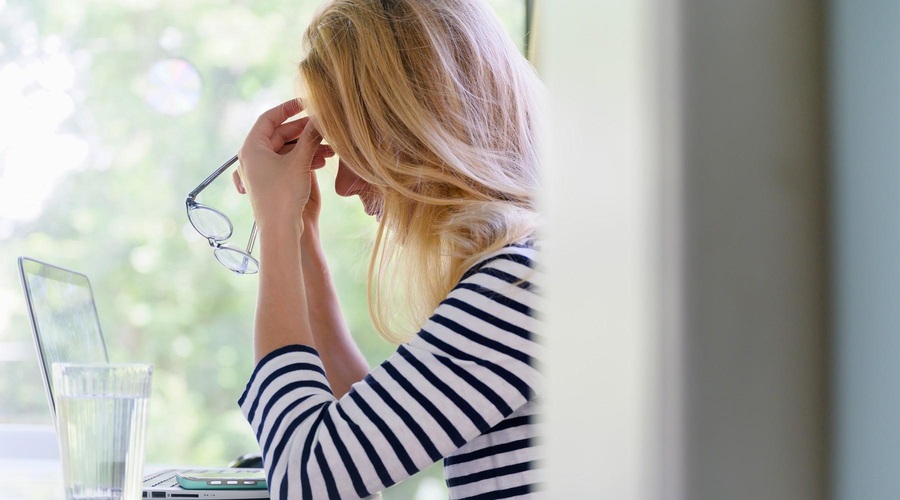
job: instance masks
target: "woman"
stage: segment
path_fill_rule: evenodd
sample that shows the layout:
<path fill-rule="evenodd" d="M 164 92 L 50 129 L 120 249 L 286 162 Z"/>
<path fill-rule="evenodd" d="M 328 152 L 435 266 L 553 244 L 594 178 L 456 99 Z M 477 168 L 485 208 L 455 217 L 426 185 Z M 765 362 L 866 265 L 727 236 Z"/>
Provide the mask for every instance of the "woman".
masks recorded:
<path fill-rule="evenodd" d="M 538 175 L 536 148 L 538 80 L 483 0 L 334 0 L 323 5 L 303 37 L 307 54 L 298 67 L 304 100 L 287 102 L 261 115 L 239 152 L 241 165 L 235 177 L 238 190 L 250 196 L 261 239 L 259 295 L 254 337 L 257 366 L 239 402 L 260 443 L 273 498 L 354 498 L 372 495 L 443 458 L 451 498 L 526 498 L 539 487 L 537 435 L 533 418 L 540 376 L 535 365 L 542 355 L 537 339 L 540 274 L 535 271 Z M 342 196 L 359 196 L 366 212 L 380 220 L 369 271 L 369 306 L 375 326 L 386 338 L 403 342 L 393 356 L 370 372 L 343 320 L 319 241 L 319 193 L 314 170 L 336 152 L 340 160 L 334 189 Z M 305 108 L 309 116 L 287 122 Z"/>

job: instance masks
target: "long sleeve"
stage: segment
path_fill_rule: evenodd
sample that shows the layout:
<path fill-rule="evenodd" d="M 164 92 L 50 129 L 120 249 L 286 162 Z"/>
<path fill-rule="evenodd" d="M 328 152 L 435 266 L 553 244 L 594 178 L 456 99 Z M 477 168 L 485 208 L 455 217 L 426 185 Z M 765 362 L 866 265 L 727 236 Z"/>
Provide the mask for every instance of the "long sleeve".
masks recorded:
<path fill-rule="evenodd" d="M 261 446 L 272 498 L 361 498 L 382 490 L 445 457 L 496 426 L 538 395 L 542 379 L 538 369 L 543 351 L 538 336 L 540 301 L 537 291 L 541 274 L 533 268 L 535 250 L 529 247 L 507 247 L 473 267 L 436 310 L 418 334 L 337 401 L 331 392 L 318 353 L 308 346 L 288 346 L 272 352 L 258 363 L 239 402 Z"/>

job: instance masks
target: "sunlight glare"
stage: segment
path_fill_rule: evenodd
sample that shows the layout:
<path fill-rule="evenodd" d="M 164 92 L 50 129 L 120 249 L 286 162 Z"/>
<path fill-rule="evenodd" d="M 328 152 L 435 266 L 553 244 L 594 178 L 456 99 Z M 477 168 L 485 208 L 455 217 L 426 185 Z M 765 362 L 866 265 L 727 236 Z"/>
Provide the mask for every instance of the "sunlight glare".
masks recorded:
<path fill-rule="evenodd" d="M 193 64 L 183 59 L 171 58 L 159 61 L 152 65 L 147 73 L 145 99 L 152 109 L 161 114 L 171 116 L 178 116 L 193 110 L 200 101 L 202 90 L 202 80 L 199 72 Z"/>
<path fill-rule="evenodd" d="M 37 136 L 8 148 L 2 161 L 2 176 L 0 176 L 0 218 L 22 221 L 32 220 L 38 216 L 55 186 L 66 173 L 81 167 L 88 154 L 88 144 L 79 137 L 67 134 L 51 137 L 49 141 Z M 53 147 L 48 147 L 49 142 Z"/>
<path fill-rule="evenodd" d="M 76 135 L 58 133 L 59 126 L 71 116 L 75 108 L 75 101 L 64 90 L 74 85 L 75 71 L 65 55 L 56 54 L 44 61 L 33 61 L 23 67 L 13 62 L 0 68 L 0 106 L 5 110 L 0 116 L 0 220 L 25 221 L 36 218 L 56 185 L 67 172 L 81 168 L 88 155 L 88 143 Z M 42 88 L 30 91 L 34 83 L 38 83 Z"/>
<path fill-rule="evenodd" d="M 36 70 L 36 79 L 44 89 L 55 91 L 63 91 L 67 90 L 73 86 L 75 82 L 76 73 L 73 66 L 67 57 L 63 54 L 54 54 L 43 61 Z"/>

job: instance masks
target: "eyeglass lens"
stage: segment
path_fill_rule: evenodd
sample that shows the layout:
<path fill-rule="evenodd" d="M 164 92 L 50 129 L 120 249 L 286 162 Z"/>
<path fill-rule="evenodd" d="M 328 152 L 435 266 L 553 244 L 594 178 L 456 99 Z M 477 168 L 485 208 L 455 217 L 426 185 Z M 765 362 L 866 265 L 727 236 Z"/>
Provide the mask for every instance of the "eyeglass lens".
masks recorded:
<path fill-rule="evenodd" d="M 255 258 L 233 248 L 224 246 L 216 249 L 215 254 L 218 261 L 233 271 L 240 274 L 253 274 L 258 272 L 258 263 Z"/>
<path fill-rule="evenodd" d="M 216 241 L 223 241 L 229 238 L 233 232 L 233 228 L 231 222 L 225 215 L 218 211 L 204 206 L 196 206 L 188 211 L 188 215 L 195 229 L 206 238 L 210 238 Z"/>

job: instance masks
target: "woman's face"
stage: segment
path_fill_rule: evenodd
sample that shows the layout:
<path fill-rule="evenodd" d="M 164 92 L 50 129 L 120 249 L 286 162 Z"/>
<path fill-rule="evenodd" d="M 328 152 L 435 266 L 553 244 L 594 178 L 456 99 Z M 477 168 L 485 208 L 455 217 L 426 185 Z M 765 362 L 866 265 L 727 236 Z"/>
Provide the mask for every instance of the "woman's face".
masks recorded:
<path fill-rule="evenodd" d="M 338 165 L 338 171 L 335 180 L 335 190 L 338 195 L 345 197 L 356 195 L 360 198 L 367 215 L 379 217 L 380 213 L 380 201 L 378 192 L 368 183 L 355 174 L 341 159 Z"/>

